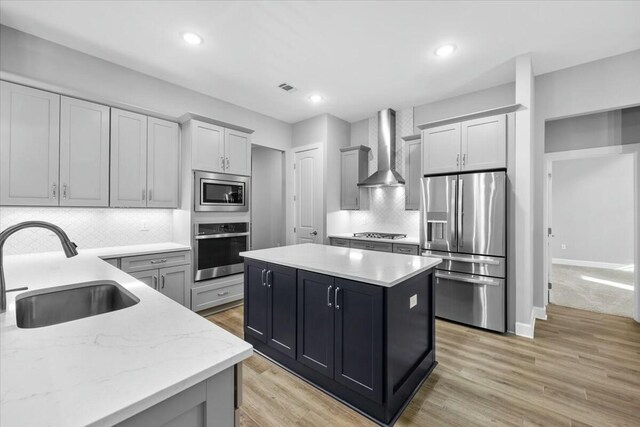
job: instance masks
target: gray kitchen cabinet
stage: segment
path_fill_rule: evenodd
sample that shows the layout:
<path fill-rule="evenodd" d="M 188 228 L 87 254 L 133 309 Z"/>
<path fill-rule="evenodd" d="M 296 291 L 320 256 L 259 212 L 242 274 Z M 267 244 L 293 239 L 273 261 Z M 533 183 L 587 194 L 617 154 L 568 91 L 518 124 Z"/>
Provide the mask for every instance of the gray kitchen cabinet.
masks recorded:
<path fill-rule="evenodd" d="M 220 305 L 237 301 L 242 299 L 244 295 L 243 274 L 237 274 L 203 282 L 196 282 L 191 290 L 191 309 L 195 312 L 212 308 Z"/>
<path fill-rule="evenodd" d="M 354 240 L 350 240 L 350 247 L 356 249 L 363 249 L 384 252 L 392 252 L 392 243 L 380 242 L 374 241 Z"/>
<path fill-rule="evenodd" d="M 192 167 L 195 170 L 199 170 L 217 172 L 224 172 L 225 166 L 225 153 L 224 129 L 223 127 L 194 120 L 190 120 L 189 125 L 191 139 Z"/>
<path fill-rule="evenodd" d="M 409 255 L 419 255 L 420 253 L 418 244 L 406 243 L 398 243 L 363 240 L 334 237 L 330 237 L 329 240 L 331 246 L 336 246 L 356 249 L 371 250 L 383 252 L 390 252 Z"/>
<path fill-rule="evenodd" d="M 393 252 L 396 253 L 411 255 L 419 255 L 419 247 L 418 245 L 406 244 L 395 244 L 394 242 L 393 247 Z"/>
<path fill-rule="evenodd" d="M 146 207 L 147 153 L 147 116 L 118 109 L 111 108 L 111 168 L 110 191 L 110 207 Z"/>
<path fill-rule="evenodd" d="M 404 153 L 405 159 L 405 171 L 404 175 L 405 181 L 405 210 L 419 210 L 420 204 L 420 183 L 422 176 L 422 144 L 420 136 L 406 141 Z"/>
<path fill-rule="evenodd" d="M 147 166 L 147 207 L 172 208 L 178 207 L 179 184 L 179 161 L 180 157 L 179 136 L 179 127 L 177 123 L 150 117 L 148 121 Z"/>
<path fill-rule="evenodd" d="M 329 240 L 330 240 L 330 245 L 333 246 L 346 247 L 350 247 L 350 242 L 348 239 L 338 238 L 331 237 Z"/>
<path fill-rule="evenodd" d="M 159 270 L 155 269 L 156 270 L 150 270 L 133 273 L 129 273 L 131 276 L 144 283 L 153 289 L 158 290 L 159 274 Z"/>
<path fill-rule="evenodd" d="M 225 172 L 230 174 L 251 176 L 251 151 L 250 134 L 236 130 L 228 129 L 224 129 Z"/>
<path fill-rule="evenodd" d="M 184 265 L 173 267 L 163 268 L 159 269 L 159 279 L 158 290 L 162 293 L 180 304 L 185 305 L 185 290 L 187 289 L 188 277 L 190 270 L 189 266 Z"/>
<path fill-rule="evenodd" d="M 109 206 L 109 137 L 110 109 L 106 106 L 63 96 L 61 100 L 60 119 L 60 188 L 59 206 L 105 207 Z"/>
<path fill-rule="evenodd" d="M 368 155 L 371 148 L 364 146 L 359 146 L 341 148 L 341 193 L 340 197 L 342 210 L 365 210 L 369 208 L 369 194 L 368 189 L 362 189 L 357 186 L 358 182 L 362 181 L 368 177 Z"/>
<path fill-rule="evenodd" d="M 1 80 L 0 85 L 1 112 L 0 116 L 0 205 L 24 205 L 57 206 L 59 193 L 59 136 L 60 96 L 55 94 L 7 82 Z"/>
<path fill-rule="evenodd" d="M 460 165 L 460 131 L 461 127 L 460 123 L 455 123 L 451 124 L 422 130 L 423 151 L 422 166 L 422 174 L 426 175 L 459 171 Z"/>
<path fill-rule="evenodd" d="M 461 123 L 461 151 L 462 155 L 461 164 L 461 170 L 466 171 L 483 170 L 501 168 L 506 167 L 506 147 L 507 143 L 506 126 L 506 114 L 487 117 L 466 121 Z"/>

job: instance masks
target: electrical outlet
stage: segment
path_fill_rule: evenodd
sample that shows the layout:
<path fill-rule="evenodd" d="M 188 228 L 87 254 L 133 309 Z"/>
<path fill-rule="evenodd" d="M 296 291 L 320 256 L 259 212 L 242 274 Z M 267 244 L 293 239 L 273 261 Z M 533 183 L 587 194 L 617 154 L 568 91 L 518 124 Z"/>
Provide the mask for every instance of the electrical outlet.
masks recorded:
<path fill-rule="evenodd" d="M 562 243 L 564 244 L 561 244 L 561 249 L 566 250 L 566 244 Z"/>
<path fill-rule="evenodd" d="M 141 227 L 140 231 L 149 231 L 149 227 L 147 222 L 145 221 L 143 221 Z"/>
<path fill-rule="evenodd" d="M 410 297 L 410 309 L 411 309 L 417 305 L 417 294 L 414 294 L 414 295 Z"/>

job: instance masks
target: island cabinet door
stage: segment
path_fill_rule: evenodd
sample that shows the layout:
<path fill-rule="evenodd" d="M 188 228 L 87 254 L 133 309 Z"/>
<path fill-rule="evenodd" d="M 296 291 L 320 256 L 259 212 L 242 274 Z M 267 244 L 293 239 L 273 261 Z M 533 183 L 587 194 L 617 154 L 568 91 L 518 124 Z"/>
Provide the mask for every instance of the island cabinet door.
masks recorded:
<path fill-rule="evenodd" d="M 334 278 L 329 276 L 298 270 L 298 320 L 297 324 L 298 332 L 297 361 L 333 379 L 334 367 L 334 311 L 333 307 L 334 287 Z"/>
<path fill-rule="evenodd" d="M 244 295 L 245 309 L 245 333 L 254 337 L 265 343 L 267 342 L 268 314 L 268 295 L 266 283 L 267 263 L 256 261 L 249 259 L 245 259 L 245 269 L 244 273 L 245 289 Z"/>
<path fill-rule="evenodd" d="M 272 264 L 268 264 L 267 285 L 269 295 L 268 314 L 268 345 L 294 359 L 296 358 L 296 269 Z"/>
<path fill-rule="evenodd" d="M 334 379 L 349 388 L 377 402 L 382 402 L 383 392 L 383 289 L 379 287 L 342 279 L 335 279 L 335 374 Z"/>

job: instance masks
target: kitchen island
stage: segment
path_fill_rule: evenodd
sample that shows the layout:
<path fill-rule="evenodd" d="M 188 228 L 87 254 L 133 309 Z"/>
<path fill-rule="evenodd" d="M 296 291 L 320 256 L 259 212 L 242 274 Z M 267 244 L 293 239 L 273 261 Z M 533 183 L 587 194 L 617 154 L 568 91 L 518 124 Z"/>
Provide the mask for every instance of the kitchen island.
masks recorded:
<path fill-rule="evenodd" d="M 293 373 L 350 406 L 381 425 L 392 425 L 435 366 L 435 326 L 434 317 L 433 268 L 440 263 L 440 259 L 312 244 L 305 244 L 244 252 L 239 255 L 245 257 L 245 339 L 259 352 Z"/>
<path fill-rule="evenodd" d="M 0 426 L 59 426 L 162 425 L 169 423 L 184 426 L 234 426 L 236 396 L 234 392 L 238 365 L 252 354 L 251 346 L 157 291 L 99 258 L 123 253 L 131 254 L 184 249 L 181 245 L 168 245 L 81 251 L 79 255 L 68 259 L 60 252 L 4 257 L 4 269 L 8 290 L 28 286 L 28 292 L 41 292 L 57 286 L 96 281 L 116 283 L 137 301 L 133 306 L 81 319 L 35 328 L 22 328 L 18 326 L 16 314 L 16 299 L 25 298 L 26 292 L 7 293 L 7 311 L 0 314 L 1 357 L 0 362 Z"/>

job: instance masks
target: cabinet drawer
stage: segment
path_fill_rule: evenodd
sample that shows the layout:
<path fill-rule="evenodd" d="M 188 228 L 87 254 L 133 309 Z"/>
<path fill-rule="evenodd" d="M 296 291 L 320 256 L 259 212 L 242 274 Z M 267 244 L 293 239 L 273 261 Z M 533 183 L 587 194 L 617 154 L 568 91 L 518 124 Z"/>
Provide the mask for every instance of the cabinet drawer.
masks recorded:
<path fill-rule="evenodd" d="M 376 242 L 362 241 L 354 240 L 350 240 L 350 248 L 370 250 L 385 252 L 392 252 L 392 243 Z"/>
<path fill-rule="evenodd" d="M 419 255 L 419 246 L 417 245 L 403 244 L 393 244 L 393 251 L 394 253 L 398 253 L 412 255 Z"/>
<path fill-rule="evenodd" d="M 125 257 L 121 259 L 121 269 L 127 273 L 142 271 L 157 268 L 161 268 L 189 264 L 191 263 L 191 255 L 190 251 L 182 251 L 178 252 L 171 252 L 129 257 Z"/>
<path fill-rule="evenodd" d="M 220 282 L 192 288 L 191 293 L 191 309 L 194 311 L 199 311 L 237 300 L 242 299 L 244 295 L 244 289 L 243 274 L 238 277 L 234 277 L 229 280 L 225 280 Z"/>
<path fill-rule="evenodd" d="M 350 246 L 350 242 L 348 239 L 334 238 L 330 238 L 330 244 L 333 246 L 348 247 Z"/>

